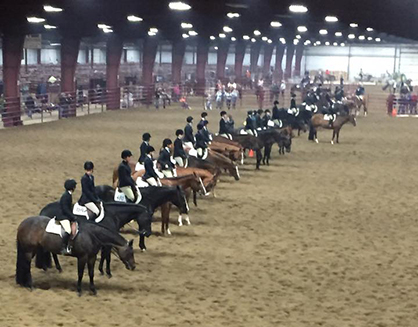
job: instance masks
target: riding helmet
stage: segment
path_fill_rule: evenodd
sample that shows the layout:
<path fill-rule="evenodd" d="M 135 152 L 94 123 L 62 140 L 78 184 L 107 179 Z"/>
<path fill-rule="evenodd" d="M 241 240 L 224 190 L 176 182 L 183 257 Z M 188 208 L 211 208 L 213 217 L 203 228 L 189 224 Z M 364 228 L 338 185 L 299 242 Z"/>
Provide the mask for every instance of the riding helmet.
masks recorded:
<path fill-rule="evenodd" d="M 193 117 L 189 116 L 188 116 L 186 120 L 189 124 L 190 123 L 193 121 Z"/>
<path fill-rule="evenodd" d="M 150 154 L 150 153 L 155 151 L 154 147 L 152 146 L 148 146 L 146 150 L 146 154 Z"/>
<path fill-rule="evenodd" d="M 129 150 L 123 150 L 121 154 L 121 158 L 124 159 L 128 158 L 126 157 L 130 157 L 132 156 L 132 152 Z"/>
<path fill-rule="evenodd" d="M 144 133 L 142 136 L 143 141 L 149 141 L 151 137 L 150 133 Z"/>
<path fill-rule="evenodd" d="M 75 180 L 73 179 L 68 179 L 70 180 L 66 180 L 64 184 L 64 188 L 67 190 L 71 190 L 71 191 L 75 189 L 77 184 Z"/>
<path fill-rule="evenodd" d="M 172 141 L 169 139 L 167 138 L 163 140 L 163 146 L 164 148 L 172 144 Z"/>
<path fill-rule="evenodd" d="M 251 116 L 253 113 L 253 111 L 252 110 L 248 110 L 247 113 L 247 115 Z"/>
<path fill-rule="evenodd" d="M 207 112 L 203 112 L 201 115 L 202 119 L 203 118 L 208 116 Z"/>
<path fill-rule="evenodd" d="M 226 114 L 226 111 L 221 111 L 220 114 L 221 117 Z"/>
<path fill-rule="evenodd" d="M 184 134 L 183 130 L 180 129 L 176 130 L 176 131 L 175 135 L 177 136 L 181 135 L 185 135 Z"/>
<path fill-rule="evenodd" d="M 94 169 L 94 165 L 93 162 L 89 161 L 86 161 L 84 164 L 84 168 L 86 171 L 90 171 Z"/>

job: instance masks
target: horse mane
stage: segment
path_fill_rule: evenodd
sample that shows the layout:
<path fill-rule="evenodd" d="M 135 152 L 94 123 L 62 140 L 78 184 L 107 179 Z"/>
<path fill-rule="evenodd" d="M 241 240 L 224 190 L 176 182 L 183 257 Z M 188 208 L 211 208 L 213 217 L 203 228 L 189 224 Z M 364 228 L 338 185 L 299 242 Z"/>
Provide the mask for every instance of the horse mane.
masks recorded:
<path fill-rule="evenodd" d="M 115 240 L 115 242 L 117 242 L 121 243 L 120 246 L 123 246 L 126 242 L 127 244 L 127 240 L 118 233 L 111 229 L 103 225 L 95 223 L 94 221 L 85 220 L 84 222 L 83 220 L 82 226 L 88 226 L 87 230 L 88 229 L 97 230 L 101 233 L 110 238 L 116 239 Z M 99 244 L 103 246 L 110 245 L 114 245 L 114 244 L 101 240 L 99 236 L 92 232 L 88 234 L 90 236 L 96 240 Z M 114 243 L 118 245 L 120 244 Z"/>

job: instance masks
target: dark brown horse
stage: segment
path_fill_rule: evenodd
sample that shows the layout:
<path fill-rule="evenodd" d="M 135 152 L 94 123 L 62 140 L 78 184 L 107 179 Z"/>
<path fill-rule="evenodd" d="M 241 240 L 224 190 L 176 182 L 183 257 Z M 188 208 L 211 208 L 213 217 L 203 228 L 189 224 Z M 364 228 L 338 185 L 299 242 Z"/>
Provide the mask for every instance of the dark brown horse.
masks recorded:
<path fill-rule="evenodd" d="M 314 114 L 311 120 L 310 133 L 310 139 L 314 140 L 317 143 L 319 143 L 317 136 L 317 128 L 332 129 L 333 133 L 331 144 L 334 144 L 334 140 L 336 136 L 336 142 L 339 143 L 339 134 L 341 129 L 345 124 L 349 122 L 356 126 L 356 119 L 354 115 L 338 115 L 334 122 L 333 121 L 332 126 L 329 121 L 324 119 L 324 114 Z"/>
<path fill-rule="evenodd" d="M 17 249 L 16 280 L 17 284 L 27 287 L 32 288 L 31 265 L 32 258 L 36 255 L 36 266 L 40 268 L 51 267 L 51 253 L 56 254 L 61 254 L 62 244 L 62 240 L 61 236 L 55 234 L 47 233 L 46 228 L 51 218 L 44 216 L 34 216 L 26 219 L 19 225 L 17 233 Z M 132 245 L 133 241 L 129 242 L 117 233 L 109 229 L 92 222 L 86 221 L 80 221 L 79 225 L 80 231 L 74 240 L 72 255 L 78 259 L 78 277 L 77 290 L 80 296 L 82 291 L 81 284 L 85 267 L 87 263 L 90 280 L 90 290 L 93 294 L 97 294 L 94 282 L 94 267 L 97 254 L 103 246 L 111 246 L 116 249 L 118 255 L 125 265 L 127 269 L 131 270 L 135 269 L 135 263 Z"/>
<path fill-rule="evenodd" d="M 217 170 L 213 175 L 209 170 L 191 167 L 185 168 L 179 168 L 181 167 L 177 168 L 177 175 L 180 176 L 184 176 L 192 174 L 195 174 L 200 177 L 206 190 L 206 192 L 212 192 L 215 198 L 215 187 L 217 183 L 220 174 L 221 174 L 220 170 Z"/>
<path fill-rule="evenodd" d="M 234 177 L 237 182 L 240 178 L 238 166 L 230 159 L 221 154 L 214 151 L 209 150 L 208 157 L 204 160 L 199 159 L 195 157 L 189 157 L 189 167 L 193 167 L 197 168 L 206 169 L 212 172 L 212 173 L 216 173 L 218 169 L 222 171 L 228 171 L 230 176 Z"/>
<path fill-rule="evenodd" d="M 209 149 L 213 151 L 221 154 L 227 157 L 233 161 L 235 162 L 240 161 L 242 165 L 243 163 L 243 151 L 242 147 L 238 145 L 238 146 L 230 144 L 229 144 L 222 142 L 214 141 L 210 144 Z"/>

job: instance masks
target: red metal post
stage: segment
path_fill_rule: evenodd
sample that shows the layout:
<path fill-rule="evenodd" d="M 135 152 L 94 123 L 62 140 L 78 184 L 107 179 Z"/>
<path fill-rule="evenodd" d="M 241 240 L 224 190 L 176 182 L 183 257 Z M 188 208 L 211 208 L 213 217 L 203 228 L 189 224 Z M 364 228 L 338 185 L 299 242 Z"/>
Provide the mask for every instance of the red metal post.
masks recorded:
<path fill-rule="evenodd" d="M 63 113 L 63 117 L 71 117 L 76 116 L 76 99 L 75 78 L 75 74 L 79 49 L 80 42 L 80 38 L 72 36 L 64 36 L 61 42 L 61 92 L 65 93 L 73 99 L 68 107 L 67 111 Z"/>
<path fill-rule="evenodd" d="M 256 43 L 252 43 L 251 47 L 250 60 L 250 71 L 253 77 L 257 79 L 258 79 L 258 75 L 257 77 L 258 71 L 258 64 L 259 56 L 261 48 L 261 43 L 257 42 Z"/>
<path fill-rule="evenodd" d="M 225 70 L 229 47 L 229 42 L 225 40 L 221 40 L 221 41 L 218 46 L 217 55 L 217 78 L 224 82 L 225 78 Z"/>
<path fill-rule="evenodd" d="M 119 75 L 119 71 L 121 59 L 123 48 L 123 39 L 116 35 L 112 35 L 107 42 L 107 55 L 106 59 L 107 61 L 106 72 L 107 76 L 106 85 L 107 91 L 106 100 L 107 110 L 115 110 L 120 109 L 120 98 Z"/>
<path fill-rule="evenodd" d="M 204 93 L 206 83 L 205 70 L 208 59 L 209 45 L 208 41 L 204 39 L 199 39 L 197 46 L 197 50 L 196 71 L 197 87 L 196 94 L 201 95 L 205 94 Z"/>
<path fill-rule="evenodd" d="M 265 77 L 269 74 L 271 67 L 271 63 L 273 52 L 274 46 L 269 44 L 266 44 L 264 47 L 264 55 L 263 72 L 263 76 Z"/>
<path fill-rule="evenodd" d="M 292 77 L 292 64 L 294 53 L 295 48 L 293 44 L 289 44 L 288 46 L 287 44 L 286 57 L 286 61 L 285 78 L 286 80 Z"/>
<path fill-rule="evenodd" d="M 146 94 L 145 95 L 148 104 L 152 103 L 152 100 L 154 88 L 153 83 L 154 85 L 153 74 L 158 45 L 158 39 L 154 37 L 149 37 L 144 40 L 143 49 L 143 61 L 142 78 L 142 82 L 144 85 Z"/>
<path fill-rule="evenodd" d="M 243 63 L 245 55 L 246 48 L 246 44 L 245 41 L 241 40 L 236 42 L 235 47 L 235 70 L 236 82 L 240 84 L 242 83 L 243 71 Z"/>
<path fill-rule="evenodd" d="M 285 46 L 285 45 L 281 44 L 281 43 L 277 45 L 276 49 L 276 53 L 275 72 L 275 77 L 277 82 L 282 80 L 283 78 L 283 74 L 282 63 L 284 54 Z"/>
<path fill-rule="evenodd" d="M 301 76 L 301 63 L 303 55 L 304 47 L 302 43 L 300 43 L 296 46 L 295 59 L 295 65 L 294 76 Z"/>
<path fill-rule="evenodd" d="M 185 42 L 181 41 L 177 41 L 172 44 L 172 80 L 173 84 L 180 84 L 181 82 L 181 72 L 185 53 L 186 47 L 186 46 Z"/>

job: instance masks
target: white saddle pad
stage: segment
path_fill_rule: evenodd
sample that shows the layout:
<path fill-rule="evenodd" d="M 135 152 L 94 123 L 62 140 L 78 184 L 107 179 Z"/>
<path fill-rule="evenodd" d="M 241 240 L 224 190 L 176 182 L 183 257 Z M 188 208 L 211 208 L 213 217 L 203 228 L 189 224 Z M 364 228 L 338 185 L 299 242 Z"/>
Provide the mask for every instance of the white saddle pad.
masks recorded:
<path fill-rule="evenodd" d="M 137 163 L 135 167 L 135 171 L 137 171 L 145 169 L 144 165 L 138 162 Z"/>
<path fill-rule="evenodd" d="M 275 119 L 273 122 L 274 124 L 274 126 L 276 126 L 280 128 L 284 127 L 283 126 L 283 124 L 282 120 Z"/>
<path fill-rule="evenodd" d="M 336 118 L 336 115 L 325 114 L 324 116 L 324 120 L 328 121 L 332 120 L 333 122 Z"/>
<path fill-rule="evenodd" d="M 239 132 L 240 135 L 248 135 L 248 133 L 243 129 L 242 128 Z"/>
<path fill-rule="evenodd" d="M 270 127 L 274 127 L 275 125 L 275 123 L 271 120 L 270 119 L 267 123 L 267 126 Z"/>
<path fill-rule="evenodd" d="M 114 197 L 114 201 L 117 202 L 122 202 L 127 203 L 127 200 L 125 194 L 117 188 L 116 188 Z M 138 197 L 135 203 L 135 204 L 139 204 L 142 199 L 142 195 L 137 185 L 137 191 Z M 138 178 L 137 183 L 138 186 L 138 180 L 143 180 L 140 178 Z"/>
<path fill-rule="evenodd" d="M 83 216 L 87 218 L 88 221 L 89 219 L 89 217 L 88 212 L 86 207 L 79 205 L 79 203 L 77 201 L 74 205 L 73 210 L 73 214 L 76 215 Z M 98 223 L 104 219 L 105 213 L 104 208 L 102 203 L 101 203 L 100 213 L 98 217 L 95 220 L 96 223 Z"/>
<path fill-rule="evenodd" d="M 140 188 L 150 187 L 148 186 L 150 185 L 146 182 L 141 179 L 143 178 L 138 178 L 136 182 L 137 186 Z"/>
<path fill-rule="evenodd" d="M 190 148 L 189 153 L 188 152 L 189 156 L 197 157 L 197 153 L 196 149 L 192 148 Z"/>
<path fill-rule="evenodd" d="M 61 233 L 65 233 L 65 232 L 61 226 L 61 224 L 53 218 L 53 219 L 50 220 L 46 227 L 46 230 L 44 230 L 48 233 L 59 235 L 61 237 L 64 235 Z"/>

